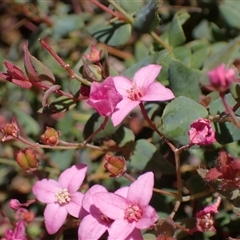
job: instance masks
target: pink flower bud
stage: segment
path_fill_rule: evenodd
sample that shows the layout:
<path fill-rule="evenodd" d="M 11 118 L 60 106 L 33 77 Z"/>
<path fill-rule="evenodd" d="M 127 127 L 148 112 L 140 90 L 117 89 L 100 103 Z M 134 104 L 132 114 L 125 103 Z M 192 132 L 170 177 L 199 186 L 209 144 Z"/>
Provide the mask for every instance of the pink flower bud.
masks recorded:
<path fill-rule="evenodd" d="M 46 127 L 46 131 L 41 135 L 41 139 L 40 137 L 42 143 L 47 145 L 54 146 L 58 144 L 60 136 L 60 132 L 55 130 L 55 129 L 50 127 Z"/>
<path fill-rule="evenodd" d="M 24 170 L 28 172 L 31 171 L 35 171 L 39 165 L 39 162 L 34 151 L 30 148 L 26 148 L 25 150 L 19 150 L 16 155 L 16 160 L 19 166 Z"/>
<path fill-rule="evenodd" d="M 126 161 L 125 161 L 124 157 L 113 156 L 110 154 L 106 154 L 105 159 L 107 161 L 104 165 L 105 169 L 109 171 L 112 174 L 109 176 L 113 177 L 117 177 L 121 176 L 125 173 L 127 169 L 126 165 Z"/>
<path fill-rule="evenodd" d="M 4 137 L 2 139 L 3 142 L 7 140 L 10 140 L 18 137 L 19 129 L 15 119 L 13 118 L 11 123 L 7 123 L 4 127 L 1 128 L 2 133 L 3 131 Z"/>
<path fill-rule="evenodd" d="M 19 221 L 21 222 L 17 222 L 15 226 L 14 230 L 11 230 L 9 229 L 5 231 L 5 235 L 4 236 L 6 240 L 27 240 L 26 236 L 25 235 L 25 226 L 23 221 Z"/>
<path fill-rule="evenodd" d="M 21 206 L 21 203 L 16 199 L 11 199 L 9 203 L 11 209 L 16 210 Z"/>
<path fill-rule="evenodd" d="M 80 89 L 80 92 L 82 96 L 84 96 L 89 97 L 90 91 L 90 87 L 85 85 L 82 85 Z"/>
<path fill-rule="evenodd" d="M 115 110 L 117 104 L 122 100 L 122 96 L 120 95 L 116 89 L 112 78 L 110 77 L 109 77 L 101 83 L 94 82 L 91 86 L 90 94 L 87 103 L 91 106 L 97 110 L 100 115 L 107 117 L 111 116 L 112 114 Z"/>
<path fill-rule="evenodd" d="M 202 145 L 206 145 L 214 143 L 216 141 L 215 136 L 215 132 L 212 128 L 210 120 L 202 118 L 199 118 L 190 125 L 191 128 L 190 129 L 188 132 L 188 133 L 190 140 L 189 139 L 190 144 L 195 144 L 200 146 Z"/>
<path fill-rule="evenodd" d="M 212 70 L 208 72 L 208 76 L 210 80 L 210 84 L 209 88 L 215 90 L 216 90 L 221 93 L 223 93 L 227 91 L 232 82 L 234 82 L 236 78 L 235 77 L 235 71 L 232 69 L 231 68 L 227 69 L 225 65 L 226 64 L 221 64 Z"/>
<path fill-rule="evenodd" d="M 31 211 L 28 210 L 24 208 L 21 208 L 17 209 L 17 210 L 15 214 L 15 219 L 17 220 L 21 220 L 25 222 L 29 223 L 33 221 L 35 217 L 35 214 Z"/>

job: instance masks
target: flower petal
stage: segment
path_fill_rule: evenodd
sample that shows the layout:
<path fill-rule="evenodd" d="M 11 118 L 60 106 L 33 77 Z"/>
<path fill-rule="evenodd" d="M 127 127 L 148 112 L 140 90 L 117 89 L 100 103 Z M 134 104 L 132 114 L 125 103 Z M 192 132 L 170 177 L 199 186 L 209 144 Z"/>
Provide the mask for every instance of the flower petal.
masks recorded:
<path fill-rule="evenodd" d="M 108 228 L 110 225 L 101 224 L 100 220 L 99 220 L 95 218 L 91 215 L 90 214 L 83 218 L 83 219 L 80 224 L 78 231 L 78 236 L 79 240 L 85 240 L 90 239 L 92 240 L 99 239 Z"/>
<path fill-rule="evenodd" d="M 175 98 L 175 97 L 173 93 L 170 89 L 166 88 L 165 86 L 158 82 L 154 82 L 150 84 L 146 90 L 145 95 L 142 97 L 141 98 L 142 101 L 164 101 L 169 100 Z"/>
<path fill-rule="evenodd" d="M 104 193 L 100 192 L 102 193 L 97 193 L 93 195 L 93 200 L 95 205 L 103 214 L 112 219 L 114 219 L 123 218 L 124 216 L 125 209 L 127 209 L 128 205 L 128 203 L 125 198 L 122 197 L 113 193 Z"/>
<path fill-rule="evenodd" d="M 80 211 L 82 207 L 82 200 L 84 195 L 82 193 L 78 192 L 77 192 L 72 195 L 71 196 L 71 200 L 67 205 L 66 203 L 65 207 L 69 214 L 73 216 L 74 217 L 78 218 L 79 217 Z"/>
<path fill-rule="evenodd" d="M 128 221 L 123 218 L 122 218 L 114 221 L 108 231 L 109 233 L 109 235 L 108 240 L 125 239 L 131 234 L 134 229 L 136 225 L 136 222 L 129 223 Z"/>
<path fill-rule="evenodd" d="M 143 215 L 141 219 L 137 222 L 136 227 L 136 228 L 141 229 L 146 229 L 153 225 L 157 220 L 158 218 L 158 216 L 154 208 L 148 205 L 149 206 L 146 206 L 142 207 Z"/>
<path fill-rule="evenodd" d="M 133 203 L 137 204 L 139 206 L 144 206 L 148 205 L 151 199 L 152 195 L 153 188 L 154 182 L 154 176 L 152 172 L 148 172 L 138 177 L 138 179 L 131 184 L 129 188 L 128 195 L 128 200 Z M 143 192 L 143 188 L 144 190 L 144 195 Z"/>
<path fill-rule="evenodd" d="M 128 240 L 143 240 L 143 238 L 140 230 L 136 228 L 135 228 L 131 234 L 125 239 Z"/>
<path fill-rule="evenodd" d="M 61 227 L 64 223 L 66 219 L 67 215 L 67 211 L 65 208 L 65 207 L 58 205 L 60 204 L 55 203 L 51 203 L 47 205 L 44 211 L 45 226 L 46 226 L 47 231 L 49 234 L 53 234 L 57 232 Z"/>
<path fill-rule="evenodd" d="M 127 194 L 128 194 L 129 187 L 123 187 L 119 189 L 114 192 L 114 194 L 120 195 L 121 196 L 125 198 L 127 198 Z"/>
<path fill-rule="evenodd" d="M 69 192 L 70 193 L 74 193 L 78 190 L 82 183 L 85 177 L 87 169 L 87 165 L 83 164 L 76 164 L 78 165 L 73 165 L 72 167 L 67 169 L 63 172 L 61 174 L 59 177 L 58 181 L 61 187 L 63 188 L 67 188 Z"/>
<path fill-rule="evenodd" d="M 93 195 L 98 192 L 108 192 L 106 188 L 101 185 L 97 184 L 93 186 L 85 193 L 83 200 L 83 208 L 90 213 L 90 209 L 94 204 L 93 199 Z"/>
<path fill-rule="evenodd" d="M 117 91 L 124 97 L 127 97 L 128 95 L 127 90 L 132 88 L 132 84 L 131 80 L 130 80 L 127 78 L 123 76 L 115 76 L 113 77 L 112 77 Z"/>
<path fill-rule="evenodd" d="M 52 179 L 43 179 L 39 181 L 38 181 L 34 184 L 32 189 L 33 193 L 40 202 L 47 203 L 51 203 L 55 201 L 56 200 L 55 195 L 55 193 L 59 191 L 61 189 L 59 183 L 56 181 Z"/>
<path fill-rule="evenodd" d="M 124 97 L 122 101 L 118 103 L 117 107 L 116 105 L 116 110 L 112 115 L 111 119 L 113 123 L 114 127 L 115 126 L 119 125 L 126 116 L 138 105 L 139 105 L 140 101 L 132 101 L 131 99 L 127 98 Z"/>
<path fill-rule="evenodd" d="M 149 64 L 151 65 L 148 65 L 139 69 L 135 74 L 133 78 L 133 82 L 135 82 L 137 86 L 138 87 L 142 89 L 147 89 L 152 82 L 154 82 L 154 81 L 159 74 L 161 70 L 162 67 L 158 65 L 153 64 Z"/>

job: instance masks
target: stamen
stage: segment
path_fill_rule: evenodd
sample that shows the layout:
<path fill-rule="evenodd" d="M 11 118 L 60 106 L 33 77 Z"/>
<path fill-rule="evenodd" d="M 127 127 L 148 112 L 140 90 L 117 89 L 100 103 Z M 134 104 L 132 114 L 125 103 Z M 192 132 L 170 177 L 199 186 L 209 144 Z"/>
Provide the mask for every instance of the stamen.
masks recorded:
<path fill-rule="evenodd" d="M 128 93 L 128 98 L 134 101 L 136 101 L 140 100 L 140 98 L 144 96 L 145 93 L 144 93 L 143 89 L 141 89 L 138 87 L 137 87 L 135 82 L 132 82 L 132 88 L 125 91 Z"/>
<path fill-rule="evenodd" d="M 67 189 L 65 188 L 63 189 L 62 189 L 58 192 L 55 194 L 56 199 L 59 204 L 62 205 L 70 202 L 71 198 L 70 199 L 70 195 Z"/>
<path fill-rule="evenodd" d="M 138 222 L 137 221 L 142 218 L 143 213 L 140 207 L 136 205 L 130 204 L 126 210 L 125 212 L 125 216 L 124 218 L 128 220 L 131 224 L 134 221 Z"/>

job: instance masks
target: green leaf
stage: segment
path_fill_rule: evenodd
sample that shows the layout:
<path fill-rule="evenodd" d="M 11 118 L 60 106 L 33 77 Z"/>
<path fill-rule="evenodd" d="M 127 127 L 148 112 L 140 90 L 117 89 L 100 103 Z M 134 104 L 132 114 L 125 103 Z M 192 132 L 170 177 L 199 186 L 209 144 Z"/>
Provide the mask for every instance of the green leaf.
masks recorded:
<path fill-rule="evenodd" d="M 188 67 L 178 60 L 173 60 L 170 65 L 169 68 L 169 78 L 170 86 L 176 97 L 179 96 L 185 96 L 192 99 L 196 101 L 198 101 L 201 94 L 201 90 L 199 86 L 198 80 L 202 74 L 201 73 L 200 71 L 193 69 Z"/>
<path fill-rule="evenodd" d="M 232 95 L 232 96 L 235 100 L 235 101 L 239 102 L 240 100 L 240 84 L 236 82 L 233 82 L 230 87 L 230 91 Z"/>
<path fill-rule="evenodd" d="M 53 162 L 60 170 L 64 170 L 70 166 L 71 166 L 71 162 L 72 163 L 75 151 L 76 150 L 66 150 L 62 151 L 55 151 L 51 153 L 48 153 L 49 157 L 50 155 L 51 162 Z"/>
<path fill-rule="evenodd" d="M 171 164 L 160 154 L 155 146 L 144 139 L 139 139 L 141 140 L 136 141 L 134 150 L 132 155 L 130 159 L 131 163 L 132 166 L 136 169 L 141 170 L 145 169 L 147 171 L 151 171 L 155 172 L 156 170 L 162 172 L 160 173 L 173 174 L 175 171 L 175 167 Z"/>
<path fill-rule="evenodd" d="M 54 39 L 59 39 L 67 35 L 73 31 L 83 28 L 84 24 L 83 20 L 81 15 L 73 14 L 67 14 L 69 15 L 53 16 L 53 18 L 52 18 L 54 23 L 53 27 L 53 31 L 52 36 Z"/>
<path fill-rule="evenodd" d="M 41 79 L 41 83 L 42 82 L 49 86 L 53 85 L 55 82 L 55 77 L 49 68 L 46 66 L 40 61 L 36 58 L 34 56 L 30 55 L 30 58 L 33 65 L 37 73 L 39 78 Z"/>
<path fill-rule="evenodd" d="M 104 117 L 95 112 L 92 115 L 86 123 L 84 128 L 83 133 L 85 139 L 91 135 L 91 134 L 97 130 L 104 121 Z M 120 126 L 120 125 L 116 127 L 113 126 L 111 119 L 108 119 L 108 121 L 104 129 L 105 130 L 100 131 L 92 140 L 94 141 L 98 141 L 106 137 L 109 137 L 117 131 Z"/>
<path fill-rule="evenodd" d="M 119 0 L 115 0 L 121 7 L 129 13 L 133 13 L 137 10 L 143 6 L 144 1 L 142 0 L 133 1 Z"/>
<path fill-rule="evenodd" d="M 17 108 L 12 109 L 17 116 L 17 118 L 21 126 L 24 130 L 26 134 L 38 135 L 40 131 L 40 128 L 38 122 L 28 114 L 20 109 L 20 108 L 15 107 Z"/>
<path fill-rule="evenodd" d="M 190 128 L 190 124 L 195 120 L 199 118 L 207 118 L 208 114 L 207 110 L 201 105 L 194 101 L 184 96 L 181 96 L 174 99 L 171 103 L 167 104 L 166 108 L 164 110 L 162 117 L 162 124 L 159 129 L 167 138 L 181 145 L 187 145 L 189 142 L 189 137 L 187 133 Z"/>
<path fill-rule="evenodd" d="M 167 42 L 170 46 L 174 47 L 182 45 L 185 42 L 186 38 L 182 28 L 182 26 L 187 20 L 190 16 L 187 12 L 181 11 L 180 11 L 176 13 L 169 27 L 161 36 L 163 40 Z"/>
<path fill-rule="evenodd" d="M 161 62 L 163 59 L 166 60 L 166 55 L 167 57 L 170 53 L 170 51 L 166 50 L 162 50 L 162 51 L 155 53 L 146 57 L 140 61 L 133 65 L 121 74 L 131 79 L 134 75 L 137 70 L 144 66 L 146 66 L 150 64 L 160 64 L 161 66 Z M 161 73 L 163 70 L 162 68 Z"/>
<path fill-rule="evenodd" d="M 240 132 L 238 128 L 232 123 L 228 122 L 224 123 L 219 123 L 215 122 L 214 124 L 216 132 L 216 138 L 219 143 L 224 144 L 229 143 L 240 140 Z M 218 100 L 213 101 L 210 105 L 210 114 L 212 115 L 216 115 L 221 113 L 225 111 L 225 108 L 220 98 L 216 99 Z M 225 96 L 226 100 L 229 106 L 233 106 L 237 103 L 236 102 L 231 95 L 232 94 L 228 94 L 226 95 Z M 239 116 L 240 112 L 240 109 L 239 108 L 236 112 Z"/>
<path fill-rule="evenodd" d="M 93 22 L 88 28 L 87 26 L 87 31 L 94 37 L 101 42 L 105 43 L 111 46 L 120 46 L 125 44 L 129 39 L 131 35 L 131 25 L 120 21 L 116 21 L 111 23 L 112 24 L 105 25 L 107 24 L 103 21 L 99 19 L 97 22 Z"/>
<path fill-rule="evenodd" d="M 151 0 L 153 1 L 148 2 L 148 4 L 138 11 L 136 15 L 135 20 L 133 23 L 133 28 L 138 31 L 144 33 L 150 32 L 151 31 L 158 25 L 160 20 L 158 15 L 157 13 L 159 2 L 160 1 L 155 0 Z"/>
<path fill-rule="evenodd" d="M 149 55 L 149 48 L 141 41 L 137 41 L 134 46 L 134 49 L 135 57 L 137 61 L 141 61 L 144 58 Z"/>
<path fill-rule="evenodd" d="M 199 39 L 205 38 L 206 39 L 210 41 L 214 40 L 213 39 L 213 36 L 211 27 L 210 23 L 206 20 L 205 19 L 201 21 L 193 30 L 193 34 L 194 38 Z"/>
<path fill-rule="evenodd" d="M 203 66 L 206 59 L 210 54 L 210 48 L 209 46 L 205 46 L 203 47 L 198 50 L 196 50 L 193 54 L 192 52 L 191 67 L 194 68 L 198 68 L 198 69 L 202 67 Z"/>
<path fill-rule="evenodd" d="M 76 102 L 73 100 L 65 96 L 61 96 L 57 98 L 54 101 L 49 104 L 38 110 L 38 113 L 53 114 L 61 112 L 65 112 L 70 110 L 76 106 Z"/>
<path fill-rule="evenodd" d="M 124 146 L 128 143 L 133 142 L 135 140 L 135 136 L 132 130 L 128 128 L 125 127 L 121 127 L 113 134 L 112 138 L 117 144 L 118 142 L 119 147 L 123 147 Z"/>
<path fill-rule="evenodd" d="M 240 24 L 239 26 L 240 18 L 240 13 L 239 15 L 240 9 L 240 3 L 239 1 L 235 1 L 223 0 L 219 5 L 219 7 L 220 13 L 225 21 L 228 25 L 228 26 L 233 28 L 240 29 Z"/>
<path fill-rule="evenodd" d="M 192 53 L 191 54 L 191 49 L 189 47 L 185 46 L 180 46 L 182 47 L 177 47 L 173 49 L 173 53 L 174 57 L 182 62 L 187 66 L 190 67 L 191 63 Z"/>
<path fill-rule="evenodd" d="M 219 65 L 222 63 L 229 64 L 233 61 L 235 56 L 234 55 L 240 46 L 240 37 L 237 38 L 231 41 L 225 46 L 223 47 L 218 51 L 213 54 L 207 58 L 204 64 L 203 70 L 206 71 L 210 70 Z"/>

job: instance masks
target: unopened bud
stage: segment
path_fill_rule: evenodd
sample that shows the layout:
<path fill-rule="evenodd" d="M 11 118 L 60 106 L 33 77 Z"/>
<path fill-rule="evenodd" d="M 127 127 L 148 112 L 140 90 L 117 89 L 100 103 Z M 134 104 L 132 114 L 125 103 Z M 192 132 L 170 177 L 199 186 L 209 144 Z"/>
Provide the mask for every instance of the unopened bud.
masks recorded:
<path fill-rule="evenodd" d="M 19 150 L 16 155 L 16 160 L 19 166 L 24 170 L 28 172 L 33 171 L 35 171 L 39 165 L 39 161 L 37 160 L 35 152 L 30 148 L 26 148 L 25 150 Z"/>
<path fill-rule="evenodd" d="M 24 208 L 20 208 L 16 211 L 15 215 L 15 219 L 17 220 L 21 220 L 25 222 L 29 223 L 33 221 L 35 217 L 35 214 L 31 211 L 28 210 Z"/>
<path fill-rule="evenodd" d="M 117 177 L 121 176 L 125 173 L 127 168 L 126 166 L 126 162 L 124 157 L 113 156 L 110 154 L 106 154 L 105 159 L 107 161 L 104 165 L 105 169 L 109 171 L 112 174 L 109 176 L 113 177 Z"/>
<path fill-rule="evenodd" d="M 92 64 L 85 65 L 87 64 L 83 65 L 85 66 L 84 70 L 85 72 L 85 76 L 86 78 L 94 81 L 101 82 L 103 78 L 102 75 L 102 70 L 99 66 Z"/>
<path fill-rule="evenodd" d="M 85 85 L 82 85 L 80 89 L 80 92 L 82 96 L 84 96 L 89 97 L 90 91 L 90 87 Z"/>
<path fill-rule="evenodd" d="M 2 139 L 3 142 L 7 140 L 12 140 L 10 139 L 16 138 L 18 137 L 19 129 L 17 125 L 16 120 L 13 118 L 11 123 L 7 123 L 3 128 L 1 128 L 2 133 L 3 131 L 4 137 Z"/>
<path fill-rule="evenodd" d="M 21 205 L 21 203 L 16 199 L 11 199 L 9 203 L 10 208 L 14 210 L 17 210 Z"/>
<path fill-rule="evenodd" d="M 41 135 L 41 139 L 40 137 L 42 143 L 47 145 L 54 146 L 58 144 L 60 136 L 60 132 L 55 130 L 55 129 L 50 127 L 46 127 L 46 129 L 44 133 L 44 134 Z"/>

